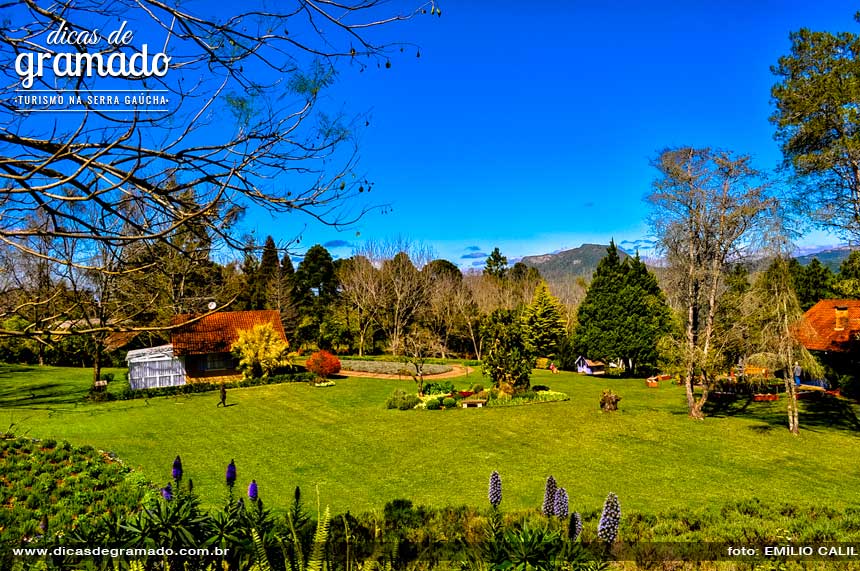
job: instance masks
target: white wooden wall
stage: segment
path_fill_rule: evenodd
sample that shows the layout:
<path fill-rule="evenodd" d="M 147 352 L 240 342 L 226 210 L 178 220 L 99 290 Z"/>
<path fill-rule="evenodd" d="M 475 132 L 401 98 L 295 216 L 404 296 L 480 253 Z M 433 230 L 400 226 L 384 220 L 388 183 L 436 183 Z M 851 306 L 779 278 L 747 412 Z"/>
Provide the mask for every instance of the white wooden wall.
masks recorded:
<path fill-rule="evenodd" d="M 129 363 L 129 382 L 132 389 L 154 388 L 181 385 L 186 384 L 186 378 L 184 364 L 180 358 L 146 361 L 134 361 Z"/>

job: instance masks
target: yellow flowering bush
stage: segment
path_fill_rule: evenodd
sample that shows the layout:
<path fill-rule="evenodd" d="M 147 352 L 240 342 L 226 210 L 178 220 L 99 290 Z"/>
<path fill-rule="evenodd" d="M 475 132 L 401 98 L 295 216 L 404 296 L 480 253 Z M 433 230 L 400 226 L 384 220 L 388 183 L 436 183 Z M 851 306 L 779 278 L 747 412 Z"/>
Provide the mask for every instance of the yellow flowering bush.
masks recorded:
<path fill-rule="evenodd" d="M 266 378 L 279 367 L 283 366 L 289 359 L 288 344 L 277 333 L 271 324 L 254 325 L 253 329 L 240 331 L 237 341 L 232 345 L 231 350 L 239 359 L 238 369 L 242 372 L 244 379 L 259 378 Z"/>

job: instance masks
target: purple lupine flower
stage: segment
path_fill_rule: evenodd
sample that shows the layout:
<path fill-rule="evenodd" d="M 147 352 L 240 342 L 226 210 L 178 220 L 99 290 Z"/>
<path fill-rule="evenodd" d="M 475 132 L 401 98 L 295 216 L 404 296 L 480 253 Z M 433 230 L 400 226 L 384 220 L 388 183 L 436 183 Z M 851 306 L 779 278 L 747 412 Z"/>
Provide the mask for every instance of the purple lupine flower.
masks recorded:
<path fill-rule="evenodd" d="M 498 507 L 502 499 L 502 486 L 500 476 L 497 471 L 492 471 L 489 482 L 489 489 L 488 493 L 489 501 L 494 509 Z"/>
<path fill-rule="evenodd" d="M 237 477 L 236 468 L 233 458 L 231 461 L 228 465 L 226 472 L 226 483 L 231 489 L 234 485 Z"/>
<path fill-rule="evenodd" d="M 175 482 L 181 480 L 183 472 L 182 463 L 179 455 L 178 454 L 173 463 L 172 470 L 172 476 Z"/>
<path fill-rule="evenodd" d="M 567 518 L 569 511 L 568 495 L 565 488 L 558 488 L 555 495 L 554 504 L 554 515 L 555 515 L 561 518 Z"/>
<path fill-rule="evenodd" d="M 614 493 L 610 492 L 606 499 L 600 520 L 597 534 L 598 538 L 609 544 L 613 543 L 617 537 L 621 514 L 620 505 L 618 498 Z"/>
<path fill-rule="evenodd" d="M 172 486 L 169 482 L 165 487 L 161 489 L 162 496 L 166 501 L 170 501 L 173 499 L 173 495 Z"/>
<path fill-rule="evenodd" d="M 581 517 L 578 512 L 574 512 L 570 517 L 568 531 L 568 537 L 571 542 L 575 542 L 580 535 L 582 531 L 583 527 L 583 522 Z"/>
<path fill-rule="evenodd" d="M 557 488 L 557 482 L 551 474 L 547 479 L 546 483 L 545 494 L 542 506 L 542 511 L 544 515 L 549 516 L 554 515 L 555 500 L 555 496 Z"/>
<path fill-rule="evenodd" d="M 252 481 L 248 488 L 248 498 L 255 502 L 258 498 L 258 487 L 256 481 L 252 479 Z"/>

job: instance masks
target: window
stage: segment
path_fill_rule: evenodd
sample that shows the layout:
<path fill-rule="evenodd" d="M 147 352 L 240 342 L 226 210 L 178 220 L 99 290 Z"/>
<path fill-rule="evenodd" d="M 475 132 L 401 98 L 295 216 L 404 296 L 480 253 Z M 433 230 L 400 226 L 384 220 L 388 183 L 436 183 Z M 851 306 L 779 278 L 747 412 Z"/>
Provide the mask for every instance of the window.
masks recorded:
<path fill-rule="evenodd" d="M 218 354 L 207 354 L 205 368 L 207 370 L 225 370 L 229 368 L 230 362 L 229 354 L 220 353 Z"/>

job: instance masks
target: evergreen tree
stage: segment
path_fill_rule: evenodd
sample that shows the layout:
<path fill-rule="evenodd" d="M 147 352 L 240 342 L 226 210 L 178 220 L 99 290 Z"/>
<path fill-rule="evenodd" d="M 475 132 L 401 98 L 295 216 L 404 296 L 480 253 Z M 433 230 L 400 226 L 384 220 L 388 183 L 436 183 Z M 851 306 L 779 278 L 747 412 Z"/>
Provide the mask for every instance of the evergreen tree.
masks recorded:
<path fill-rule="evenodd" d="M 833 284 L 833 288 L 839 297 L 848 298 L 860 298 L 860 250 L 854 250 L 850 254 L 840 265 L 840 269 Z"/>
<path fill-rule="evenodd" d="M 522 317 L 523 332 L 537 356 L 554 357 L 560 342 L 565 334 L 565 328 L 562 316 L 563 311 L 560 303 L 551 293 L 546 282 L 541 282 L 536 290 L 531 304 L 527 306 Z"/>
<path fill-rule="evenodd" d="M 657 342 L 672 329 L 670 312 L 655 277 L 637 255 L 621 263 L 613 240 L 607 250 L 607 256 L 599 263 L 593 280 L 579 309 L 573 340 L 577 352 L 592 359 L 598 359 L 606 361 L 622 360 L 627 368 L 634 374 L 643 367 L 653 366 L 657 360 Z"/>
<path fill-rule="evenodd" d="M 496 247 L 488 257 L 483 271 L 484 275 L 492 276 L 501 280 L 507 276 L 508 269 L 507 264 L 507 258 L 502 255 L 498 247 Z"/>
<path fill-rule="evenodd" d="M 794 258 L 789 263 L 789 268 L 792 275 L 797 298 L 803 311 L 807 310 L 820 300 L 832 298 L 834 294 L 833 289 L 834 276 L 830 269 L 815 258 L 805 267 L 801 266 Z"/>
<path fill-rule="evenodd" d="M 482 326 L 482 333 L 487 347 L 482 357 L 482 373 L 491 378 L 495 387 L 506 393 L 511 394 L 529 389 L 530 377 L 534 357 L 521 325 L 521 321 L 513 310 L 498 309 L 493 312 Z"/>
<path fill-rule="evenodd" d="M 577 311 L 577 324 L 573 336 L 573 341 L 576 352 L 590 359 L 613 360 L 621 356 L 623 325 L 625 308 L 619 306 L 623 284 L 624 272 L 614 241 L 611 241 L 605 257 L 599 262 L 584 299 Z"/>
<path fill-rule="evenodd" d="M 278 252 L 272 236 L 267 236 L 263 249 L 260 264 L 257 270 L 255 278 L 256 284 L 260 295 L 264 296 L 263 308 L 270 308 L 275 307 L 268 298 L 269 290 L 275 285 L 280 273 L 280 263 L 278 257 Z"/>
<path fill-rule="evenodd" d="M 625 362 L 627 369 L 634 374 L 643 367 L 653 366 L 658 360 L 657 344 L 661 337 L 670 331 L 670 312 L 656 278 L 639 258 L 638 252 L 635 257 L 626 259 L 622 266 L 626 269 L 617 308 L 623 320 L 621 333 L 618 337 L 619 341 L 618 354 Z"/>
<path fill-rule="evenodd" d="M 336 298 L 338 284 L 333 260 L 329 252 L 322 245 L 316 244 L 309 249 L 300 263 L 293 277 L 294 284 L 293 299 L 297 306 L 301 318 L 297 332 L 300 341 L 315 342 L 319 348 L 329 348 L 330 340 L 325 337 L 326 328 L 324 325 L 331 315 L 334 302 Z"/>
<path fill-rule="evenodd" d="M 513 281 L 536 281 L 542 278 L 538 269 L 527 265 L 521 262 L 516 262 L 509 272 L 509 278 Z"/>

